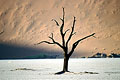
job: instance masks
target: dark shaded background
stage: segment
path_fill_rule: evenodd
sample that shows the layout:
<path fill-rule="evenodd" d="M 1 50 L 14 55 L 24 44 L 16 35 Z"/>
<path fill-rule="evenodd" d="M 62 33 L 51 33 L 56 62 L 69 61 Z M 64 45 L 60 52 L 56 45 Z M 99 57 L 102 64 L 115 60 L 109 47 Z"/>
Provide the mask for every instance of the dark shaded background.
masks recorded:
<path fill-rule="evenodd" d="M 26 47 L 19 46 L 6 44 L 0 43 L 0 59 L 27 59 L 25 58 L 30 59 L 28 58 L 32 59 L 36 58 L 34 59 L 45 58 L 52 58 L 61 57 L 60 54 L 61 56 L 60 52 L 50 51 L 45 50 L 41 49 L 37 49 Z"/>

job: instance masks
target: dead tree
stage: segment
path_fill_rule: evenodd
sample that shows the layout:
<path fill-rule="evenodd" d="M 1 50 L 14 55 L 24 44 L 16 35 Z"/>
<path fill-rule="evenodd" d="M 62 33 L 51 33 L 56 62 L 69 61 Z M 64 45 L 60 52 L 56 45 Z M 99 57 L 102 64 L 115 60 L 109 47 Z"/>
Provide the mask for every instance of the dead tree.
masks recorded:
<path fill-rule="evenodd" d="M 71 51 L 68 51 L 68 45 L 71 39 L 75 33 L 74 30 L 76 21 L 76 17 L 72 18 L 74 19 L 73 22 L 72 28 L 68 38 L 66 41 L 65 38 L 66 33 L 71 29 L 68 29 L 64 31 L 63 31 L 65 19 L 64 20 L 65 16 L 65 12 L 63 7 L 63 14 L 62 18 L 59 19 L 62 21 L 62 24 L 60 25 L 57 20 L 53 19 L 51 20 L 55 22 L 57 26 L 60 26 L 60 32 L 62 39 L 62 44 L 58 43 L 60 42 L 55 41 L 54 36 L 53 38 L 53 33 L 50 34 L 52 35 L 48 37 L 52 40 L 52 42 L 46 41 L 42 41 L 38 43 L 37 44 L 37 45 L 43 43 L 51 44 L 55 44 L 59 46 L 61 49 L 62 47 L 62 49 L 64 53 L 63 52 L 64 56 L 64 60 L 63 69 L 60 73 L 68 72 L 68 62 L 70 57 L 73 53 L 76 48 L 80 42 L 92 36 L 95 37 L 94 35 L 95 33 L 89 35 L 80 39 L 73 43 Z"/>

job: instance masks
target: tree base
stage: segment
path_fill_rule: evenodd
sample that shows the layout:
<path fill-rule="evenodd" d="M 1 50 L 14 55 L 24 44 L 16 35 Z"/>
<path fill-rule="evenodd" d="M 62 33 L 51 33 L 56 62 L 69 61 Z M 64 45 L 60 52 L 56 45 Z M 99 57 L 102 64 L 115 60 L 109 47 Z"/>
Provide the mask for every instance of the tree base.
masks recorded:
<path fill-rule="evenodd" d="M 54 74 L 57 75 L 64 74 L 66 72 L 71 72 L 69 71 L 61 71 Z"/>
<path fill-rule="evenodd" d="M 76 74 L 80 75 L 79 74 L 81 75 L 86 74 L 100 74 L 96 72 L 86 72 L 88 71 L 83 72 L 79 72 L 75 73 L 77 72 L 64 71 L 60 71 L 60 72 L 55 73 L 55 75 L 60 75 L 65 73 Z"/>

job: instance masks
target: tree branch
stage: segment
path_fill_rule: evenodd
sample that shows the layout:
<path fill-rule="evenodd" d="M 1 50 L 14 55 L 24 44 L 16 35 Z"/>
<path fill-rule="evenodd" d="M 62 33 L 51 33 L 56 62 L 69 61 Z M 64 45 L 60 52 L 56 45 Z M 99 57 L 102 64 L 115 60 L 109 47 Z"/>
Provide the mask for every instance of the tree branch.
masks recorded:
<path fill-rule="evenodd" d="M 53 43 L 46 41 L 42 41 L 36 44 L 33 45 L 38 45 L 42 43 L 52 44 L 56 44 L 54 43 Z"/>
<path fill-rule="evenodd" d="M 76 20 L 75 18 L 77 17 L 74 17 L 73 23 L 72 30 L 66 43 L 66 45 L 67 47 L 70 40 L 74 34 L 73 31 L 74 33 L 74 28 Z"/>
<path fill-rule="evenodd" d="M 94 37 L 95 33 L 92 34 L 87 36 L 81 39 L 77 40 L 74 44 L 78 44 L 79 42 L 92 36 Z"/>
<path fill-rule="evenodd" d="M 42 41 L 34 45 L 37 45 L 43 43 L 51 44 L 55 44 L 62 48 L 63 50 L 63 46 L 57 42 L 55 41 L 53 37 L 53 33 L 51 33 L 52 36 L 49 36 L 49 37 L 52 41 L 53 42 L 46 41 Z"/>
<path fill-rule="evenodd" d="M 51 36 L 48 37 L 54 42 L 56 41 L 53 39 L 53 33 L 51 33 Z"/>
<path fill-rule="evenodd" d="M 63 44 L 62 42 L 63 47 L 65 47 L 65 42 L 63 30 L 64 24 L 64 20 L 65 12 L 63 7 L 63 18 L 60 18 L 62 22 L 62 24 L 60 28 L 60 32 L 62 39 Z"/>
<path fill-rule="evenodd" d="M 87 36 L 78 40 L 74 43 L 73 44 L 72 49 L 68 55 L 70 56 L 68 57 L 70 57 L 79 43 L 80 42 L 83 40 L 84 40 L 92 36 L 94 37 L 95 33 L 92 34 Z"/>
<path fill-rule="evenodd" d="M 66 34 L 70 29 L 67 29 L 64 33 L 64 37 Z"/>
<path fill-rule="evenodd" d="M 51 20 L 54 21 L 55 21 L 56 25 L 59 26 L 59 24 L 57 20 L 53 19 Z"/>
<path fill-rule="evenodd" d="M 75 35 L 77 33 L 75 32 L 71 35 Z"/>
<path fill-rule="evenodd" d="M 64 6 L 63 9 L 63 20 L 65 16 Z"/>

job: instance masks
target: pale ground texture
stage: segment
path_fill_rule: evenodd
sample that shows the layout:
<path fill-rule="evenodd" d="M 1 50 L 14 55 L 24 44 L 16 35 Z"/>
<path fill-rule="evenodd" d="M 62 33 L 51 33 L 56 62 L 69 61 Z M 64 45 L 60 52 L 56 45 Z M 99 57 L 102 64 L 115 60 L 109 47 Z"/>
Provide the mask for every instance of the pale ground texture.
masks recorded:
<path fill-rule="evenodd" d="M 69 64 L 69 70 L 75 73 L 67 73 L 59 75 L 58 75 L 53 74 L 59 71 L 63 69 L 62 68 L 63 59 L 49 59 L 31 60 L 1 60 L 0 63 L 0 80 L 120 80 L 120 59 L 113 59 L 107 58 L 109 59 L 70 59 Z M 92 72 L 97 73 L 99 74 L 95 74 L 83 73 L 85 72 Z"/>
<path fill-rule="evenodd" d="M 62 17 L 62 7 L 66 8 L 65 9 L 65 29 L 71 28 L 73 19 L 73 16 L 76 16 L 76 24 L 75 31 L 77 32 L 75 36 L 72 38 L 71 43 L 72 43 L 78 39 L 95 32 L 97 38 L 90 38 L 84 41 L 80 44 L 76 50 L 77 54 L 77 58 L 79 56 L 89 56 L 97 52 L 104 52 L 108 54 L 113 52 L 115 53 L 119 53 L 120 51 L 120 0 L 0 0 L 0 31 L 1 33 L 4 29 L 4 33 L 0 35 L 0 43 L 12 44 L 17 45 L 25 46 L 29 47 L 46 49 L 52 51 L 61 51 L 61 49 L 60 49 L 54 45 L 50 46 L 42 44 L 38 46 L 33 45 L 43 40 L 49 40 L 48 37 L 51 33 L 52 32 L 54 33 L 54 37 L 57 41 L 61 42 L 61 39 L 59 33 L 59 27 L 53 22 L 50 20 L 54 19 L 58 20 L 61 24 L 60 17 Z"/>

